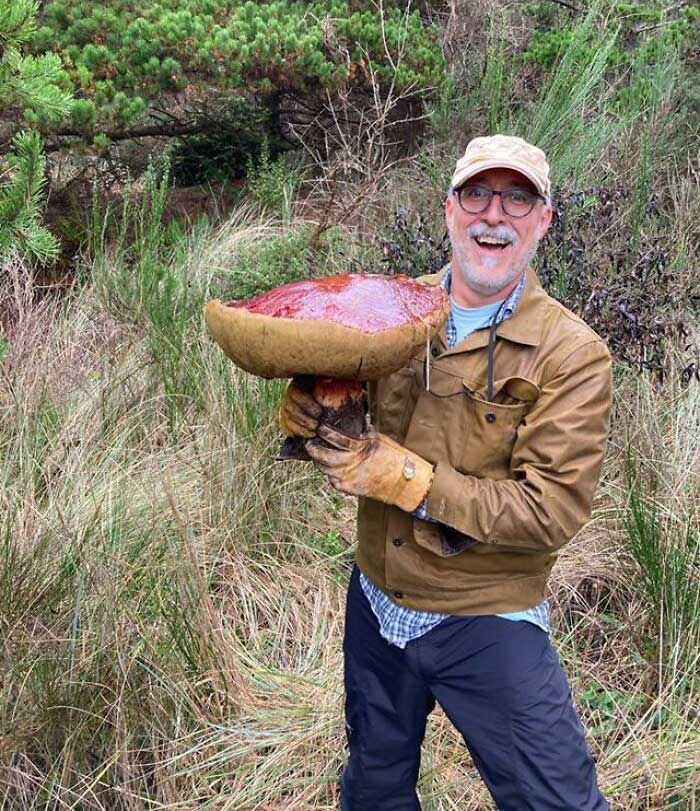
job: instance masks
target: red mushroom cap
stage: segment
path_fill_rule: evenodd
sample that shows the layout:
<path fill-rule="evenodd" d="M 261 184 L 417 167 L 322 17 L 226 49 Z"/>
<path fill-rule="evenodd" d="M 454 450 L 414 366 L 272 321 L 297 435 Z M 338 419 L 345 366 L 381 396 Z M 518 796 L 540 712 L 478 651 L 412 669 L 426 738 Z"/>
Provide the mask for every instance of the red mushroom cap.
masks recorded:
<path fill-rule="evenodd" d="M 216 299 L 207 305 L 204 313 L 210 330 L 226 354 L 241 368 L 263 377 L 289 377 L 300 374 L 368 380 L 382 377 L 403 366 L 414 351 L 437 332 L 446 317 L 449 306 L 447 296 L 439 286 L 427 285 L 403 276 L 385 276 L 365 274 L 348 274 L 286 284 L 249 300 L 233 301 L 225 305 Z"/>

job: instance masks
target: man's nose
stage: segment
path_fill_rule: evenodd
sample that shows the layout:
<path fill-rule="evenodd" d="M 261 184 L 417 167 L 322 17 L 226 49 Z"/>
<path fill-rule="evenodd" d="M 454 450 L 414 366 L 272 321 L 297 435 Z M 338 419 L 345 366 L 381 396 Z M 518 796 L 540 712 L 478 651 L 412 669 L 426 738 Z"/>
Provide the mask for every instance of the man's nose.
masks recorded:
<path fill-rule="evenodd" d="M 495 224 L 503 221 L 505 216 L 502 206 L 501 194 L 493 194 L 493 195 L 487 208 L 482 214 L 484 220 L 490 224 Z"/>

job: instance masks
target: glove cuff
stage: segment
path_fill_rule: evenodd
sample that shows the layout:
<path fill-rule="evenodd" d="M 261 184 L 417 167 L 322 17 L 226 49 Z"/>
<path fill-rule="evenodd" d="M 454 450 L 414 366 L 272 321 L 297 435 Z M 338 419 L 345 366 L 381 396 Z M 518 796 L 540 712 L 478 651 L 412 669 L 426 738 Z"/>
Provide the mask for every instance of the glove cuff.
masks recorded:
<path fill-rule="evenodd" d="M 423 501 L 431 486 L 435 468 L 428 462 L 415 454 L 407 453 L 406 455 L 396 498 L 394 502 L 399 508 L 407 512 L 414 512 Z"/>

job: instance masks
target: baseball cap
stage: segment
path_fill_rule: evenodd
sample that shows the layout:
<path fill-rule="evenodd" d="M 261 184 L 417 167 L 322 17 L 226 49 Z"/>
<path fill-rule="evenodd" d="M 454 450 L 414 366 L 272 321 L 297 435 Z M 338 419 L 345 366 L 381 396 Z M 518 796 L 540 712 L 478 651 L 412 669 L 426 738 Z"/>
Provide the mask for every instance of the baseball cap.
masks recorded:
<path fill-rule="evenodd" d="M 470 178 L 483 171 L 494 168 L 505 168 L 514 170 L 522 174 L 532 182 L 540 194 L 549 198 L 551 191 L 549 176 L 549 168 L 544 151 L 517 136 L 495 135 L 473 138 L 467 146 L 464 156 L 458 160 L 451 184 L 454 189 L 458 188 Z"/>

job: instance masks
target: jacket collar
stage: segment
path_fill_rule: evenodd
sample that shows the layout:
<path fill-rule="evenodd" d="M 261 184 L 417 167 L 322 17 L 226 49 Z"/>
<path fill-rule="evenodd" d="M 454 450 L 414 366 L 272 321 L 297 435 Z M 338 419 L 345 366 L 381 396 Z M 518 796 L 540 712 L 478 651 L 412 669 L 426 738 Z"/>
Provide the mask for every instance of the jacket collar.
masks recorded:
<path fill-rule="evenodd" d="M 544 318 L 544 312 L 547 296 L 534 271 L 530 267 L 526 272 L 526 282 L 520 299 L 511 317 L 497 326 L 497 337 L 528 346 L 537 346 L 541 341 Z M 470 350 L 488 345 L 488 329 L 481 329 L 473 333 L 467 338 L 445 354 Z M 447 271 L 447 266 L 437 273 L 423 277 L 419 280 L 432 285 L 439 285 Z M 447 340 L 444 324 L 440 330 L 439 335 L 444 350 L 447 346 Z"/>

